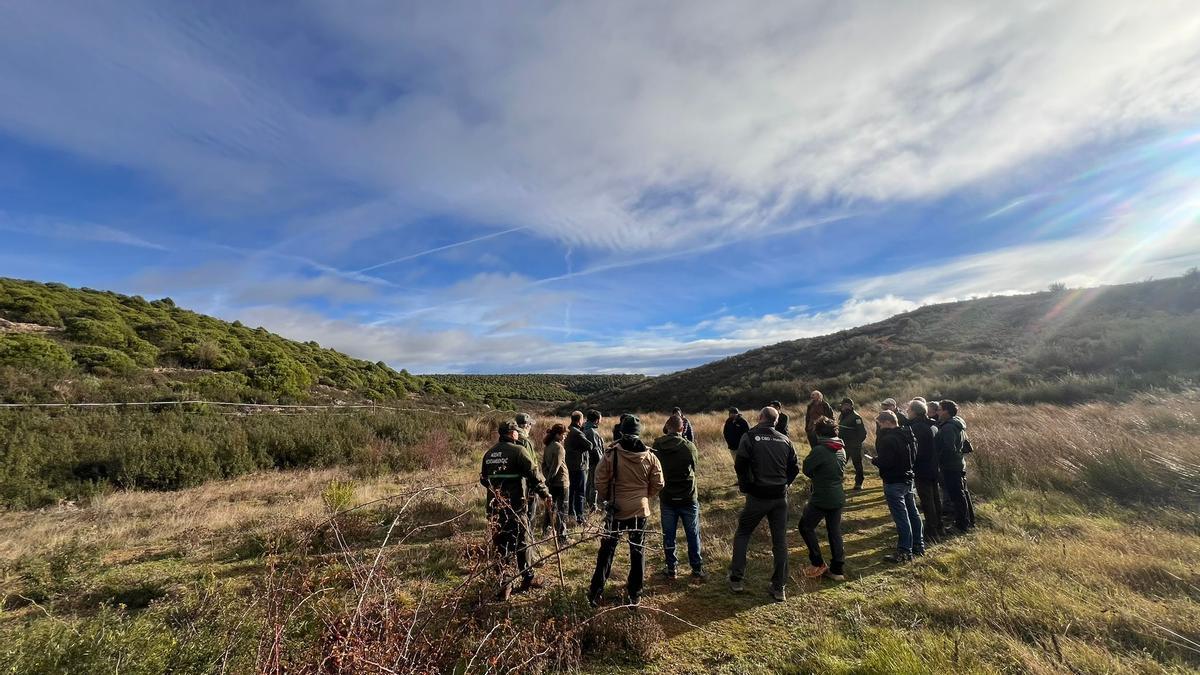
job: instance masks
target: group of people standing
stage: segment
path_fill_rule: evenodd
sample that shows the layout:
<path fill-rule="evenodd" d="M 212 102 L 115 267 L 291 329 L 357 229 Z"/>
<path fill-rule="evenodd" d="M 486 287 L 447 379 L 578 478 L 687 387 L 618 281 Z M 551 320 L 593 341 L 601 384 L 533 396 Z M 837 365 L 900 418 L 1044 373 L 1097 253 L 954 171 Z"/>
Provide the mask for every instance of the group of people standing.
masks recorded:
<path fill-rule="evenodd" d="M 846 499 L 843 485 L 846 465 L 852 461 L 855 471 L 854 490 L 862 490 L 864 458 L 879 469 L 885 497 L 897 529 L 897 550 L 884 558 L 895 564 L 923 554 L 926 545 L 946 536 L 941 513 L 953 513 L 953 526 L 964 533 L 974 527 L 974 513 L 966 486 L 963 455 L 972 449 L 954 401 L 929 402 L 916 397 L 902 413 L 893 399 L 885 399 L 876 418 L 876 457 L 862 452 L 868 428 L 849 397 L 843 400 L 838 420 L 820 392 L 813 391 L 803 420 L 810 450 L 801 462 L 789 435 L 789 417 L 778 400 L 760 409 L 754 427 L 731 407 L 723 431 L 745 503 L 739 516 L 728 579 L 732 592 L 744 593 L 747 555 L 752 533 L 765 518 L 771 533 L 774 568 L 768 591 L 776 601 L 784 602 L 788 567 L 787 553 L 788 491 L 801 472 L 812 481 L 811 493 L 800 518 L 799 531 L 809 551 L 810 565 L 804 570 L 806 577 L 844 580 L 845 556 L 840 523 Z M 645 563 L 644 542 L 651 499 L 658 498 L 665 562 L 661 575 L 671 579 L 678 577 L 677 529 L 682 524 L 687 542 L 687 559 L 693 580 L 707 579 L 700 537 L 700 508 L 696 479 L 699 455 L 690 421 L 676 407 L 657 438 L 647 446 L 638 416 L 623 414 L 613 429 L 612 442 L 606 443 L 599 431 L 603 417 L 598 411 L 574 412 L 569 425 L 553 424 L 546 432 L 540 457 L 528 439 L 533 419 L 525 413 L 499 425 L 499 442 L 484 454 L 480 483 L 489 490 L 488 506 L 496 549 L 502 557 L 515 556 L 521 582 L 516 593 L 538 586 L 530 559 L 531 529 L 540 496 L 545 507 L 542 523 L 543 537 L 553 528 L 560 547 L 566 546 L 568 526 L 585 526 L 589 512 L 604 511 L 599 551 L 587 598 L 594 606 L 599 603 L 622 537 L 629 541 L 630 571 L 625 588 L 625 604 L 637 605 L 644 585 Z M 824 562 L 816 530 L 824 522 L 829 541 L 830 562 Z M 500 594 L 507 598 L 512 586 L 505 584 Z"/>

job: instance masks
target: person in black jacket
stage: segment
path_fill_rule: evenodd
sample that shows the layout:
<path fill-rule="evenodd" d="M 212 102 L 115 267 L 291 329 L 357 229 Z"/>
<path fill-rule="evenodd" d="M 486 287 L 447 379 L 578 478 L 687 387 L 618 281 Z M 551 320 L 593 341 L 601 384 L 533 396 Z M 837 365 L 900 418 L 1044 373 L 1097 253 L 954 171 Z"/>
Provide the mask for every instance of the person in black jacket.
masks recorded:
<path fill-rule="evenodd" d="M 730 588 L 735 593 L 743 592 L 749 540 L 757 526 L 766 518 L 771 532 L 774 566 L 769 592 L 777 602 L 784 602 L 788 572 L 787 520 L 788 516 L 787 490 L 800 472 L 798 457 L 790 440 L 774 428 L 778 415 L 777 409 L 767 406 L 760 411 L 757 425 L 742 437 L 735 460 L 735 466 L 740 490 L 745 496 L 745 505 L 739 516 L 729 576 Z"/>
<path fill-rule="evenodd" d="M 857 491 L 862 489 L 864 477 L 862 454 L 862 447 L 867 437 L 867 428 L 860 415 L 855 412 L 855 402 L 849 396 L 841 401 L 841 413 L 838 424 L 839 435 L 844 443 L 846 453 L 853 464 L 855 472 L 855 481 L 853 489 Z"/>
<path fill-rule="evenodd" d="M 900 429 L 895 412 L 884 410 L 876 418 L 880 430 L 876 442 L 877 456 L 871 460 L 879 469 L 884 488 L 884 494 L 898 532 L 898 544 L 896 553 L 885 556 L 886 561 L 896 563 L 910 560 L 915 555 L 924 555 L 924 545 L 921 519 L 917 508 L 913 484 L 913 463 L 916 452 L 915 444 L 909 442 L 910 436 Z"/>
<path fill-rule="evenodd" d="M 785 436 L 789 436 L 789 416 L 782 408 L 782 404 L 778 399 L 770 402 L 769 406 L 774 408 L 779 412 L 779 416 L 775 425 L 775 429 Z"/>
<path fill-rule="evenodd" d="M 681 435 L 683 439 L 694 443 L 694 431 L 690 421 L 687 417 L 683 415 L 681 408 L 675 406 L 672 411 L 671 416 L 677 416 L 683 421 L 683 430 Z M 666 425 L 664 423 L 663 434 L 665 435 L 670 433 Z"/>
<path fill-rule="evenodd" d="M 723 428 L 723 435 L 726 443 L 731 455 L 736 455 L 737 450 L 742 438 L 749 429 L 749 424 L 742 416 L 737 407 L 730 407 L 728 411 L 728 417 Z"/>
<path fill-rule="evenodd" d="M 580 410 L 571 413 L 571 420 L 564 442 L 569 481 L 568 506 L 569 515 L 579 524 L 584 523 L 584 510 L 590 457 L 593 451 L 592 441 L 582 428 L 584 416 Z"/>
<path fill-rule="evenodd" d="M 927 404 L 915 398 L 909 405 L 909 429 L 914 436 L 917 447 L 916 457 L 914 462 L 915 486 L 923 518 L 923 533 L 926 544 L 934 544 L 940 539 L 942 526 L 942 498 L 940 484 L 940 465 L 935 444 L 937 429 L 936 423 L 929 418 Z"/>
<path fill-rule="evenodd" d="M 520 443 L 517 423 L 510 421 L 500 423 L 498 442 L 483 455 L 480 483 L 487 491 L 487 511 L 493 534 L 493 544 L 499 556 L 496 563 L 501 566 L 505 558 L 514 555 L 522 582 L 517 592 L 523 592 L 538 586 L 531 564 L 529 551 L 530 539 L 530 522 L 526 516 L 526 505 L 535 494 L 547 502 L 547 508 L 553 508 L 549 503 L 551 495 L 537 465 L 529 459 L 524 446 Z M 500 599 L 507 599 L 512 591 L 511 583 L 502 583 Z"/>

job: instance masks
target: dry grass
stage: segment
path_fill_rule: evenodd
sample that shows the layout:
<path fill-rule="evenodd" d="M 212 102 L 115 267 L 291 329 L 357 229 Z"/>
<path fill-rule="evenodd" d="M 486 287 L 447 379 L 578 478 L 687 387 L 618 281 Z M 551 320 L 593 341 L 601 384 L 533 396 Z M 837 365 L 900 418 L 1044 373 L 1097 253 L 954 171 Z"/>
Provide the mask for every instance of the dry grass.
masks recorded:
<path fill-rule="evenodd" d="M 791 532 L 792 599 L 778 606 L 761 594 L 731 596 L 721 583 L 740 501 L 721 434 L 724 414 L 691 416 L 701 450 L 700 486 L 704 553 L 713 579 L 704 584 L 650 580 L 639 621 L 588 620 L 581 596 L 595 558 L 595 542 L 584 537 L 559 557 L 549 556 L 541 574 L 554 588 L 504 606 L 481 604 L 462 582 L 478 576 L 484 533 L 476 476 L 478 456 L 494 432 L 495 416 L 468 424 L 479 451 L 437 470 L 369 478 L 350 468 L 258 474 L 178 492 L 112 494 L 84 507 L 0 513 L 0 559 L 15 570 L 0 580 L 20 588 L 30 560 L 51 559 L 65 545 L 88 541 L 103 555 L 101 567 L 75 570 L 71 584 L 50 587 L 42 609 L 22 604 L 0 613 L 0 636 L 25 636 L 6 651 L 13 663 L 107 663 L 71 653 L 57 620 L 86 633 L 103 618 L 104 640 L 125 639 L 112 650 L 153 663 L 135 638 L 145 623 L 146 643 L 163 631 L 156 616 L 190 606 L 179 586 L 202 577 L 235 579 L 237 591 L 225 601 L 233 612 L 253 618 L 258 643 L 278 627 L 284 658 L 264 661 L 259 647 L 242 653 L 246 668 L 285 663 L 294 670 L 312 670 L 320 652 L 339 653 L 358 672 L 371 672 L 376 659 L 477 672 L 505 667 L 671 672 L 1186 672 L 1200 665 L 1200 528 L 1195 501 L 1200 399 L 1143 397 L 1116 409 L 1100 403 L 1072 407 L 985 405 L 963 407 L 978 452 L 967 461 L 977 491 L 990 497 L 980 504 L 981 532 L 938 547 L 920 563 L 891 569 L 878 560 L 895 536 L 875 479 L 853 496 L 845 517 L 850 581 L 841 585 L 804 580 L 795 573 L 806 560 L 800 539 Z M 126 597 L 146 584 L 153 579 L 163 598 L 140 613 L 104 618 L 65 596 Z M 336 501 L 366 506 L 340 518 L 336 533 L 325 524 L 327 487 L 340 483 Z M 752 543 L 750 578 L 765 581 L 770 560 L 764 531 Z M 230 640 L 240 622 L 205 618 L 210 641 Z M 492 651 L 533 632 L 541 636 L 515 660 Z M 253 534 L 264 541 L 263 549 L 227 559 L 229 546 Z M 361 596 L 371 631 L 345 632 Z M 649 570 L 661 565 L 661 543 L 654 532 L 648 538 Z M 654 438 L 665 418 L 647 414 L 644 437 Z M 279 588 L 275 610 L 263 613 L 262 593 Z M 394 638 L 414 627 L 422 652 Z M 164 569 L 153 552 L 174 554 L 176 566 Z M 379 570 L 365 597 L 358 592 L 371 568 Z M 628 559 L 620 553 L 613 579 L 622 580 Z M 415 490 L 431 485 L 453 485 L 412 499 Z M 566 584 L 559 590 L 555 565 L 561 560 Z M 321 587 L 333 589 L 299 603 Z M 541 419 L 534 436 L 554 420 Z M 660 629 L 668 638 L 646 641 Z M 281 534 L 307 532 L 300 540 Z M 449 614 L 431 608 L 460 607 Z"/>

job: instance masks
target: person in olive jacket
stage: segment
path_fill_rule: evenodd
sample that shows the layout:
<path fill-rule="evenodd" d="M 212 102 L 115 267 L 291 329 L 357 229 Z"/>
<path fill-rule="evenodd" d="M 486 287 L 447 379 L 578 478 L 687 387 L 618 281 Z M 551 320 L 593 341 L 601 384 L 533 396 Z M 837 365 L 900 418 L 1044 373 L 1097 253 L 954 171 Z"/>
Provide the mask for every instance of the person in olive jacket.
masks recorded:
<path fill-rule="evenodd" d="M 546 431 L 543 441 L 544 447 L 541 468 L 547 487 L 551 493 L 553 508 L 545 510 L 541 529 L 543 539 L 552 525 L 554 527 L 556 539 L 560 547 L 566 545 L 566 521 L 568 514 L 567 498 L 571 485 L 571 476 L 566 459 L 567 455 L 563 441 L 567 433 L 567 427 L 560 423 L 556 423 Z"/>
<path fill-rule="evenodd" d="M 682 521 L 688 548 L 688 556 L 692 578 L 704 579 L 700 532 L 699 506 L 696 476 L 698 461 L 698 451 L 695 444 L 682 436 L 685 424 L 682 418 L 673 414 L 666 422 L 666 434 L 653 441 L 652 451 L 661 464 L 664 481 L 664 487 L 659 496 L 663 543 L 666 564 L 663 574 L 670 579 L 675 579 L 678 561 L 676 546 L 678 524 Z"/>
<path fill-rule="evenodd" d="M 945 400 L 940 403 L 939 416 L 939 426 L 935 445 L 938 457 L 942 480 L 954 510 L 955 526 L 961 533 L 974 529 L 974 514 L 970 496 L 966 483 L 964 448 L 967 437 L 965 420 L 958 416 L 958 405 L 952 400 Z"/>
<path fill-rule="evenodd" d="M 487 491 L 487 512 L 492 529 L 494 547 L 499 554 L 498 565 L 502 565 L 505 558 L 514 555 L 522 582 L 518 592 L 523 592 L 538 586 L 531 565 L 529 550 L 530 541 L 529 522 L 526 516 L 526 504 L 535 494 L 549 502 L 550 494 L 538 466 L 530 460 L 523 445 L 518 442 L 519 436 L 517 423 L 510 421 L 500 423 L 498 442 L 483 455 L 480 483 Z M 512 591 L 510 582 L 501 586 L 500 597 L 505 600 Z"/>
<path fill-rule="evenodd" d="M 799 524 L 799 531 L 809 551 L 810 566 L 804 570 L 805 576 L 811 578 L 825 576 L 838 581 L 844 580 L 845 555 L 841 527 L 842 512 L 845 502 L 843 479 L 847 457 L 842 440 L 837 437 L 837 427 L 831 418 L 820 418 L 815 426 L 819 440 L 802 462 L 802 471 L 812 482 L 811 496 L 802 513 Z M 825 522 L 831 553 L 831 566 L 823 561 L 816 529 L 821 521 Z"/>
<path fill-rule="evenodd" d="M 863 444 L 867 437 L 867 428 L 861 417 L 855 410 L 855 402 L 849 396 L 841 401 L 841 413 L 838 424 L 839 436 L 845 445 L 846 453 L 853 464 L 855 472 L 854 490 L 861 490 L 864 479 L 862 452 Z"/>

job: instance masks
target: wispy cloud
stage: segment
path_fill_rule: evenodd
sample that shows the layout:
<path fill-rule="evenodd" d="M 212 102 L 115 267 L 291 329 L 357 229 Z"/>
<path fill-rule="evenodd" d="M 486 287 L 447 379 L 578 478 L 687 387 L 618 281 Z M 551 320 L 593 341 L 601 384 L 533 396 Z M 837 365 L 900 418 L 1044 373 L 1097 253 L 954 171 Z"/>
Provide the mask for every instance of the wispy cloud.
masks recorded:
<path fill-rule="evenodd" d="M 167 247 L 147 240 L 139 236 L 111 226 L 97 223 L 69 221 L 45 216 L 13 215 L 0 211 L 0 230 L 33 236 L 51 238 L 69 241 L 104 243 L 166 251 Z"/>

